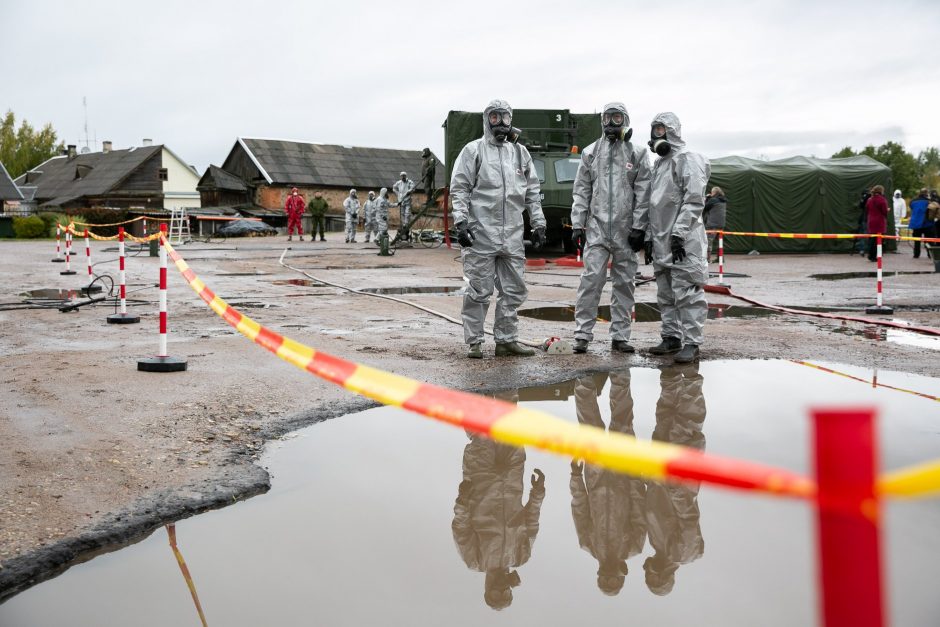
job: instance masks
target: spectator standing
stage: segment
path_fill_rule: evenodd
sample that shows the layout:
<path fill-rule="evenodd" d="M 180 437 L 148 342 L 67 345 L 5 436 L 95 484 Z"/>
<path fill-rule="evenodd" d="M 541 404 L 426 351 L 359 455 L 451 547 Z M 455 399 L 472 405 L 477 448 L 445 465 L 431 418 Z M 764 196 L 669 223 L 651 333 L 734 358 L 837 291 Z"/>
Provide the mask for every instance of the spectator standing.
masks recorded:
<path fill-rule="evenodd" d="M 888 207 L 887 202 L 884 197 L 884 188 L 880 185 L 875 185 L 872 189 L 872 194 L 866 203 L 867 217 L 867 230 L 869 234 L 884 234 L 887 229 L 887 219 Z M 876 261 L 877 257 L 877 238 L 870 237 L 868 240 L 868 259 L 872 262 Z"/>
<path fill-rule="evenodd" d="M 933 224 L 928 219 L 927 212 L 929 201 L 926 189 L 921 189 L 917 197 L 910 202 L 910 217 L 909 228 L 911 229 L 913 237 L 929 237 L 933 232 Z M 914 241 L 913 258 L 919 258 L 921 250 L 921 241 Z"/>
<path fill-rule="evenodd" d="M 703 212 L 705 225 L 707 231 L 718 230 L 724 230 L 726 222 L 726 213 L 727 201 L 721 188 L 716 186 L 711 189 L 711 191 L 707 198 Z M 717 244 L 713 244 L 716 238 L 716 234 L 708 233 L 708 247 L 706 253 L 710 258 L 713 248 L 716 256 L 715 260 L 717 263 Z"/>
<path fill-rule="evenodd" d="M 856 234 L 867 234 L 867 203 L 871 196 L 871 190 L 867 189 L 862 192 L 858 205 L 859 212 L 858 215 Z M 857 238 L 854 243 L 854 251 L 861 255 L 865 255 L 867 250 L 865 238 Z"/>

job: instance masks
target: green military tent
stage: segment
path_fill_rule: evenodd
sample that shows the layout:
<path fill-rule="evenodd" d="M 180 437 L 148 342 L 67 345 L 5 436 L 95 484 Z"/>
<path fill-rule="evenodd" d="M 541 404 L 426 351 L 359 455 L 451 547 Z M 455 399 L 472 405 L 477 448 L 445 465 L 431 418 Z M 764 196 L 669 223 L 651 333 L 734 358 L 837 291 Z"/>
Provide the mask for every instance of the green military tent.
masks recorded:
<path fill-rule="evenodd" d="M 721 187 L 728 201 L 726 231 L 797 233 L 856 233 L 858 228 L 859 212 L 858 203 L 863 191 L 877 184 L 884 186 L 887 198 L 891 199 L 891 172 L 888 167 L 866 156 L 835 159 L 820 159 L 801 156 L 772 161 L 767 161 L 731 156 L 711 160 L 711 177 L 708 185 Z M 729 236 L 724 239 L 725 251 L 744 253 L 754 250 L 761 252 L 851 252 L 855 240 L 785 239 L 743 236 Z M 888 211 L 888 234 L 896 234 L 893 213 Z M 896 242 L 885 242 L 885 250 L 895 250 Z"/>

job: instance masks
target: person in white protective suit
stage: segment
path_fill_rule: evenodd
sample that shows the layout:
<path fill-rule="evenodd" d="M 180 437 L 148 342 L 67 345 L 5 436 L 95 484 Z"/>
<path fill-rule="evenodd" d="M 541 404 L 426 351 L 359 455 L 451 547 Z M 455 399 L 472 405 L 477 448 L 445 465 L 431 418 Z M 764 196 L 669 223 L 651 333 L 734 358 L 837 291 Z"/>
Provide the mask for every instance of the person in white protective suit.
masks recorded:
<path fill-rule="evenodd" d="M 355 243 L 356 230 L 360 206 L 356 189 L 351 189 L 349 193 L 349 197 L 344 200 L 343 204 L 345 212 L 345 239 L 346 243 Z"/>
<path fill-rule="evenodd" d="M 529 211 L 533 247 L 539 248 L 544 242 L 546 222 L 541 208 L 539 179 L 528 150 L 514 141 L 520 131 L 511 127 L 512 109 L 506 101 L 492 100 L 483 113 L 483 137 L 466 144 L 456 159 L 450 185 L 454 222 L 461 248 L 464 275 L 469 284 L 464 297 L 462 311 L 465 343 L 469 345 L 468 358 L 482 358 L 485 316 L 495 287 L 499 292 L 496 305 L 494 329 L 497 356 L 532 355 L 535 351 L 518 343 L 518 308 L 525 300 L 527 292 L 523 277 L 525 260 L 523 235 L 524 227 L 523 210 Z"/>
<path fill-rule="evenodd" d="M 631 353 L 635 350 L 629 343 L 637 264 L 636 254 L 628 244 L 634 213 L 645 211 L 642 204 L 648 201 L 647 193 L 650 177 L 648 152 L 644 146 L 635 146 L 630 140 L 632 133 L 626 108 L 621 102 L 605 104 L 601 118 L 604 135 L 584 150 L 573 186 L 573 203 L 571 212 L 572 240 L 576 247 L 583 248 L 584 271 L 581 276 L 575 309 L 575 353 L 585 353 L 593 336 L 599 302 L 607 277 L 608 262 L 612 260 L 611 269 L 612 286 L 610 335 L 614 351 Z"/>
<path fill-rule="evenodd" d="M 408 178 L 407 173 L 403 171 L 400 174 L 400 179 L 394 183 L 392 188 L 396 195 L 398 205 L 400 209 L 400 231 L 404 234 L 408 233 L 408 228 L 411 218 L 412 194 L 416 186 L 414 182 Z"/>
<path fill-rule="evenodd" d="M 704 157 L 688 150 L 681 136 L 681 124 L 674 112 L 659 113 L 652 121 L 649 147 L 660 157 L 654 162 L 649 192 L 649 202 L 639 205 L 630 236 L 630 245 L 636 252 L 645 248 L 645 263 L 652 262 L 657 286 L 657 299 L 662 321 L 660 344 L 649 350 L 656 355 L 676 353 L 675 363 L 689 363 L 698 359 L 708 309 L 703 289 L 708 277 L 706 232 L 702 218 L 705 190 L 710 173 L 710 165 Z"/>
<path fill-rule="evenodd" d="M 902 196 L 901 190 L 895 190 L 893 198 L 893 209 L 896 222 L 900 222 L 905 220 L 907 215 L 907 204 L 905 200 Z"/>
<path fill-rule="evenodd" d="M 377 238 L 377 231 L 375 225 L 375 214 L 377 202 L 376 200 L 374 191 L 368 191 L 368 198 L 363 205 L 364 216 L 364 220 L 363 224 L 365 232 L 365 242 L 369 244 L 371 236 L 375 231 Z"/>

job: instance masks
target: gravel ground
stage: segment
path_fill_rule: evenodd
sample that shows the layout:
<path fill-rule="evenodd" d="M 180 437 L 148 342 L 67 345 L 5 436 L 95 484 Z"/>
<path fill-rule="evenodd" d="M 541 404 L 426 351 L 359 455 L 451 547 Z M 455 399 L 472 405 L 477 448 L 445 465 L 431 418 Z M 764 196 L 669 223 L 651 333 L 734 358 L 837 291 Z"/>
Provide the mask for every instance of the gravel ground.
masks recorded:
<path fill-rule="evenodd" d="M 4 241 L 0 246 L 0 274 L 12 280 L 0 312 L 0 600 L 95 555 L 132 542 L 159 525 L 263 492 L 270 486 L 267 473 L 255 463 L 265 442 L 310 423 L 366 408 L 373 404 L 282 362 L 240 336 L 205 306 L 171 265 L 169 273 L 169 354 L 189 360 L 185 373 L 161 374 L 137 372 L 136 361 L 157 353 L 157 259 L 142 255 L 127 259 L 129 297 L 146 301 L 130 308 L 142 318 L 140 325 L 108 325 L 104 319 L 114 308 L 99 306 L 64 314 L 55 309 L 1 310 L 21 300 L 19 293 L 40 288 L 77 288 L 88 283 L 83 257 L 76 257 L 77 276 L 59 276 L 63 264 L 51 264 L 53 242 Z M 405 305 L 327 287 L 283 283 L 304 277 L 277 264 L 286 243 L 279 237 L 180 246 L 181 254 L 216 293 L 267 327 L 330 353 L 422 380 L 473 391 L 489 391 L 565 380 L 585 371 L 661 363 L 644 350 L 659 341 L 659 323 L 636 323 L 634 332 L 637 355 L 611 355 L 603 323 L 588 355 L 495 359 L 491 342 L 482 361 L 467 361 L 458 326 Z M 930 346 L 910 346 L 866 337 L 864 324 L 783 315 L 709 320 L 702 359 L 809 359 L 940 377 L 940 352 Z M 790 306 L 849 307 L 859 316 L 874 300 L 874 279 L 823 281 L 809 278 L 813 273 L 870 272 L 874 266 L 861 256 L 835 255 L 730 256 L 725 270 L 750 276 L 727 279 L 735 291 L 764 302 Z M 364 244 L 342 245 L 334 233 L 331 242 L 294 242 L 285 260 L 320 278 L 355 287 L 460 286 L 462 273 L 454 250 L 405 249 L 386 259 Z M 928 259 L 913 260 L 908 249 L 885 256 L 886 271 L 920 272 L 886 277 L 886 302 L 896 307 L 895 319 L 940 328 L 940 276 Z M 526 274 L 531 290 L 525 307 L 574 304 L 579 270 L 550 265 Z M 521 318 L 522 337 L 572 336 L 573 324 Z M 417 294 L 401 296 L 459 318 L 461 297 L 453 294 Z M 110 242 L 92 243 L 96 272 L 117 276 L 116 252 Z M 655 286 L 638 286 L 637 301 L 655 302 Z M 743 304 L 727 296 L 709 295 L 709 303 Z"/>

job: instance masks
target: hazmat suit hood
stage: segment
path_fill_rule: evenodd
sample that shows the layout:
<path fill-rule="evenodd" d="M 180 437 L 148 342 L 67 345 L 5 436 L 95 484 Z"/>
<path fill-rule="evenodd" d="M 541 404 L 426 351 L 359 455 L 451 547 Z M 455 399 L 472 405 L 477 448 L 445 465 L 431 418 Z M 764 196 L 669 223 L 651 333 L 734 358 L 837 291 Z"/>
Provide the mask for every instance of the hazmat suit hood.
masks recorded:
<path fill-rule="evenodd" d="M 648 589 L 654 594 L 658 596 L 664 596 L 668 594 L 673 590 L 675 582 L 675 574 L 679 566 L 661 555 L 657 554 L 647 558 L 644 563 L 645 579 Z"/>
<path fill-rule="evenodd" d="M 375 192 L 373 191 L 369 191 L 368 196 L 370 200 L 375 198 Z"/>
<path fill-rule="evenodd" d="M 899 190 L 895 190 L 894 194 L 894 198 L 901 198 L 902 194 L 901 190 L 897 189 Z"/>
<path fill-rule="evenodd" d="M 507 101 L 500 99 L 494 99 L 485 107 L 483 114 L 483 127 L 484 137 L 487 142 L 497 144 L 499 143 L 492 132 L 488 122 L 488 116 L 491 111 L 496 110 L 505 110 L 512 114 L 512 109 Z"/>
<path fill-rule="evenodd" d="M 507 571 L 506 569 L 495 569 L 486 572 L 485 579 L 485 584 L 484 599 L 488 606 L 497 611 L 504 609 L 510 605 L 513 600 L 512 588 L 520 585 L 521 579 L 516 570 Z"/>
<path fill-rule="evenodd" d="M 678 151 L 685 146 L 685 142 L 681 139 L 681 124 L 678 117 L 673 112 L 664 112 L 656 115 L 651 123 L 651 127 L 662 123 L 666 128 L 666 139 L 674 151 Z"/>
<path fill-rule="evenodd" d="M 630 118 L 627 110 L 624 104 L 620 102 L 611 102 L 604 105 L 600 115 L 601 117 L 601 125 L 603 130 L 603 114 L 610 110 L 615 110 L 621 112 L 624 116 L 623 129 L 630 129 Z"/>
<path fill-rule="evenodd" d="M 380 189 L 379 193 L 379 197 L 384 198 L 382 199 L 387 199 L 387 195 L 388 191 L 387 188 L 384 187 Z"/>

